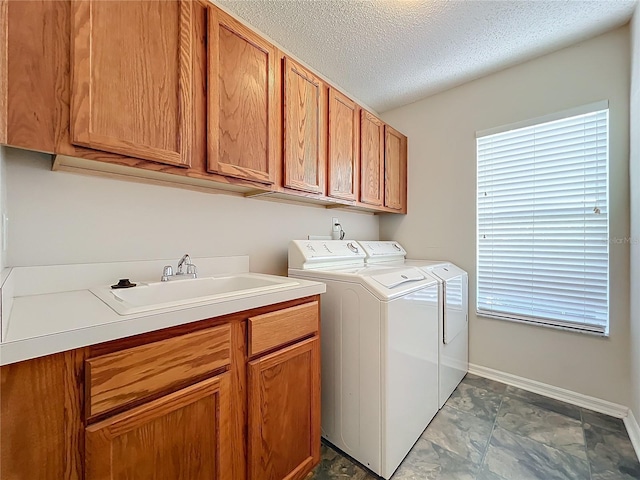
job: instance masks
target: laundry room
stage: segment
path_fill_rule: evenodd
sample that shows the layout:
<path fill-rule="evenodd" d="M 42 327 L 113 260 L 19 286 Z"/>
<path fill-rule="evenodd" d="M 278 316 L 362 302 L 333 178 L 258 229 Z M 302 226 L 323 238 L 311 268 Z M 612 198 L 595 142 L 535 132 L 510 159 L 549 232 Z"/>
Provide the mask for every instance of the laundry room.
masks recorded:
<path fill-rule="evenodd" d="M 368 1 L 238 0 L 0 0 L 0 374 L 0 479 L 223 479 L 227 480 L 440 479 L 471 480 L 640 479 L 640 10 L 637 0 Z"/>

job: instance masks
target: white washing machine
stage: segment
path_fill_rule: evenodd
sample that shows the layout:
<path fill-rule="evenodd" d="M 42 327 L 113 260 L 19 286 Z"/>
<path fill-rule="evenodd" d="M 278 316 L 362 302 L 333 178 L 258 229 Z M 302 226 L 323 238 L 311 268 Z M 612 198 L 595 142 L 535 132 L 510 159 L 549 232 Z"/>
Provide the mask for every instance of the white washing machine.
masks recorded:
<path fill-rule="evenodd" d="M 322 437 L 385 479 L 389 479 L 438 410 L 438 326 L 439 320 L 438 281 L 429 274 L 414 267 L 365 266 L 365 255 L 360 245 L 353 241 L 291 241 L 289 248 L 289 276 L 320 281 L 328 286 L 321 298 L 322 402 Z"/>
<path fill-rule="evenodd" d="M 440 285 L 439 297 L 441 306 L 440 311 L 439 336 L 439 409 L 443 406 L 468 371 L 468 273 L 450 262 L 406 259 L 406 250 L 396 241 L 361 241 L 360 244 L 367 254 L 365 262 L 370 265 L 384 265 L 397 267 L 401 265 L 417 267 L 437 278 Z"/>

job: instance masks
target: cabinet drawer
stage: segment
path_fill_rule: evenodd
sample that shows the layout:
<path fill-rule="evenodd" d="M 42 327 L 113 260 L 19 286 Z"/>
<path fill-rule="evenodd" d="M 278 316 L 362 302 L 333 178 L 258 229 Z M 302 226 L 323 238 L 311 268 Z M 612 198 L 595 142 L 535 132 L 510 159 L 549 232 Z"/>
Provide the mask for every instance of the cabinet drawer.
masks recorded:
<path fill-rule="evenodd" d="M 319 316 L 319 308 L 318 301 L 309 303 L 249 318 L 248 326 L 249 338 L 249 356 L 253 356 L 318 332 Z"/>
<path fill-rule="evenodd" d="M 200 377 L 230 364 L 230 326 L 228 324 L 120 351 L 86 360 L 85 367 L 87 396 L 86 405 L 86 416 L 89 418 L 140 400 L 179 385 L 183 385 L 191 379 Z"/>

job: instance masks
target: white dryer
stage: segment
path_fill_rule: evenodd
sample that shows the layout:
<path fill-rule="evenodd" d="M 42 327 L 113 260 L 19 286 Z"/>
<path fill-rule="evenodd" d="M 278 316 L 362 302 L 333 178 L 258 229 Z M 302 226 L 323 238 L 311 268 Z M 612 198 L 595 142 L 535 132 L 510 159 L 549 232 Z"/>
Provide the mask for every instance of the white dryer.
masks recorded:
<path fill-rule="evenodd" d="M 321 299 L 322 395 L 322 437 L 336 446 L 383 478 L 389 479 L 438 410 L 438 281 L 429 274 L 413 267 L 397 267 L 365 266 L 364 251 L 355 241 L 291 241 L 289 248 L 289 276 L 325 282 L 327 288 Z"/>
<path fill-rule="evenodd" d="M 397 267 L 401 265 L 417 267 L 438 279 L 440 286 L 439 296 L 440 302 L 439 343 L 439 409 L 443 406 L 468 371 L 468 276 L 467 272 L 447 261 L 438 261 L 406 259 L 406 250 L 396 241 L 361 241 L 360 244 L 366 252 L 365 262 L 370 265 L 383 265 Z"/>

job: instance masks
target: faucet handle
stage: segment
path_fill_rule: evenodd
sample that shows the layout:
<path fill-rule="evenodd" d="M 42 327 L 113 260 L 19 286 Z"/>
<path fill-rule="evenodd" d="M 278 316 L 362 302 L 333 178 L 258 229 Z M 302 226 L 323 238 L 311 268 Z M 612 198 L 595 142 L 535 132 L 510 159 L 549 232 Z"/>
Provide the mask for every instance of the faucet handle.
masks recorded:
<path fill-rule="evenodd" d="M 166 265 L 165 267 L 164 265 L 161 281 L 168 281 L 169 279 L 169 277 L 173 276 L 173 269 L 171 265 Z"/>
<path fill-rule="evenodd" d="M 196 265 L 192 264 L 188 263 L 190 264 L 187 264 L 187 272 L 185 272 L 189 275 L 193 275 L 194 278 L 198 277 L 197 276 L 197 270 Z"/>

